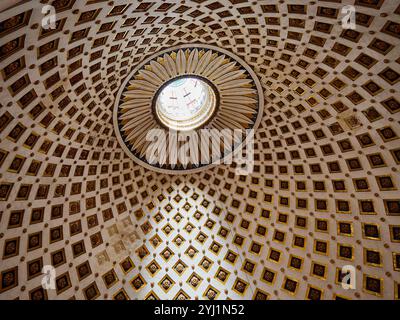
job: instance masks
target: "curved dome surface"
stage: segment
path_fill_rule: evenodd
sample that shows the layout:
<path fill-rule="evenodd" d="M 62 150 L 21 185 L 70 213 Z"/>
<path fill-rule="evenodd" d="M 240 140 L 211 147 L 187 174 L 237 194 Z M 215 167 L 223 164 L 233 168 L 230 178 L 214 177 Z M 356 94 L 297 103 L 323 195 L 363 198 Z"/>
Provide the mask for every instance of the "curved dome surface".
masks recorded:
<path fill-rule="evenodd" d="M 356 30 L 344 29 L 341 25 L 343 1 L 263 1 L 221 0 L 169 1 L 116 1 L 68 0 L 42 1 L 56 8 L 56 27 L 48 30 L 41 28 L 41 3 L 35 0 L 21 3 L 0 13 L 0 209 L 1 299 L 339 299 L 399 299 L 400 246 L 399 147 L 399 92 L 400 56 L 399 47 L 400 7 L 395 0 L 355 0 Z M 220 165 L 197 173 L 169 175 L 156 172 L 135 163 L 118 142 L 113 123 L 113 108 L 119 89 L 133 68 L 146 59 L 169 48 L 193 43 L 218 47 L 242 58 L 260 80 L 264 101 L 262 114 L 255 136 L 255 166 L 252 175 L 236 176 L 234 166 Z M 344 290 L 340 282 L 343 265 L 353 265 L 358 273 L 356 290 Z M 44 265 L 55 266 L 58 281 L 56 290 L 42 290 L 41 271 Z"/>

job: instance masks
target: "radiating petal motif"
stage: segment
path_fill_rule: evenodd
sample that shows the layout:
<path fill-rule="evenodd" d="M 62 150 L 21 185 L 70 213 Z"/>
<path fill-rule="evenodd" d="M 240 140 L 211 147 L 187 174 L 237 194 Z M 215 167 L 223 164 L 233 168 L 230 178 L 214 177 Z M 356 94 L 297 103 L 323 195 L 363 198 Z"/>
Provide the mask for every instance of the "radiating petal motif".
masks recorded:
<path fill-rule="evenodd" d="M 236 62 L 231 62 L 221 66 L 209 75 L 208 78 L 212 81 L 213 81 L 219 78 L 218 77 L 227 73 L 235 68 Z"/>
<path fill-rule="evenodd" d="M 139 75 L 143 77 L 143 79 L 147 81 L 156 86 L 160 86 L 161 85 L 163 81 L 160 79 L 156 73 L 146 70 L 140 70 L 139 73 Z"/>
<path fill-rule="evenodd" d="M 176 66 L 175 62 L 171 56 L 172 55 L 165 54 L 164 57 L 166 63 L 166 67 L 167 67 L 170 74 L 171 78 L 176 77 L 178 74 L 176 68 Z"/>
<path fill-rule="evenodd" d="M 254 108 L 245 105 L 241 105 L 236 103 L 228 104 L 230 103 L 221 103 L 220 107 L 221 107 L 222 111 L 224 109 L 228 109 L 234 111 L 238 111 L 238 110 L 243 113 L 254 113 Z"/>
<path fill-rule="evenodd" d="M 208 67 L 207 65 L 206 67 L 202 74 L 202 76 L 206 77 L 211 73 L 217 68 L 219 67 L 225 58 L 225 55 L 221 55 L 209 63 Z"/>
<path fill-rule="evenodd" d="M 197 49 L 193 49 L 195 50 L 192 50 L 189 56 L 187 66 L 187 73 L 189 74 L 193 73 L 197 65 L 199 57 L 198 54 L 199 54 Z"/>
<path fill-rule="evenodd" d="M 152 61 L 151 60 L 150 65 L 157 74 L 163 81 L 167 81 L 169 78 L 169 76 L 167 70 L 164 68 L 165 67 L 156 61 Z"/>
<path fill-rule="evenodd" d="M 233 89 L 224 89 L 220 91 L 220 94 L 223 98 L 223 96 L 236 95 L 241 95 L 239 96 L 246 95 L 256 95 L 257 93 L 257 91 L 251 88 L 237 88 Z"/>
<path fill-rule="evenodd" d="M 186 57 L 183 51 L 184 50 L 179 50 L 177 56 L 176 61 L 176 65 L 177 73 L 180 74 L 184 74 L 186 69 Z"/>
<path fill-rule="evenodd" d="M 148 91 L 154 91 L 157 89 L 157 85 L 154 85 L 144 80 L 140 80 L 136 79 L 129 82 L 130 84 L 127 89 L 130 90 L 134 88 L 136 88 Z"/>
<path fill-rule="evenodd" d="M 194 72 L 196 74 L 197 74 L 201 75 L 203 71 L 210 62 L 210 61 L 212 57 L 212 51 L 210 50 L 208 50 L 201 58 Z"/>
<path fill-rule="evenodd" d="M 221 53 L 217 50 L 188 47 L 168 51 L 143 63 L 131 77 L 127 85 L 121 92 L 118 116 L 119 125 L 123 139 L 130 146 L 130 150 L 135 159 L 143 158 L 148 150 L 153 147 L 150 142 L 145 140 L 148 130 L 161 127 L 154 109 L 157 93 L 167 81 L 183 76 L 193 76 L 208 80 L 214 87 L 219 98 L 216 112 L 207 124 L 205 128 L 218 130 L 222 133 L 224 129 L 243 129 L 252 128 L 255 124 L 254 119 L 259 113 L 262 107 L 259 102 L 260 95 L 253 79 L 248 72 L 239 62 L 229 55 Z M 207 145 L 204 141 L 199 141 L 196 147 L 191 140 L 191 148 L 198 148 L 200 152 L 210 152 L 225 149 L 222 144 Z M 168 155 L 164 154 L 160 160 L 161 164 L 167 163 Z M 189 163 L 186 169 L 197 168 L 202 165 Z M 178 162 L 178 166 L 164 165 L 166 169 L 177 169 L 181 166 Z M 236 137 L 235 145 L 240 144 L 240 138 Z M 167 130 L 166 143 L 168 144 L 169 133 Z M 178 149 L 185 142 L 178 142 Z"/>
<path fill-rule="evenodd" d="M 133 98 L 139 97 L 142 98 L 151 98 L 154 96 L 154 92 L 147 91 L 141 90 L 132 90 L 123 94 L 125 95 L 123 96 Z"/>
<path fill-rule="evenodd" d="M 215 84 L 222 84 L 228 81 L 230 81 L 239 78 L 243 76 L 245 72 L 245 70 L 236 70 L 238 71 L 233 71 L 220 76 L 215 80 L 214 81 Z"/>

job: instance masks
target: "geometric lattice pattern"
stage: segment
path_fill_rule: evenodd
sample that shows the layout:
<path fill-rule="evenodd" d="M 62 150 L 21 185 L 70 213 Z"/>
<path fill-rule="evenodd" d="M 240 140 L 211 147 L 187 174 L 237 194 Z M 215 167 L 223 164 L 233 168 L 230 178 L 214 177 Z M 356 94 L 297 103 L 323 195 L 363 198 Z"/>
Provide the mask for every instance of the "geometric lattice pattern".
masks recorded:
<path fill-rule="evenodd" d="M 0 299 L 203 299 L 398 299 L 400 278 L 400 204 L 399 187 L 400 151 L 399 140 L 400 8 L 397 1 L 382 0 L 272 1 L 222 0 L 168 1 L 113 1 L 46 0 L 25 2 L 0 13 L 0 211 Z M 131 69 L 147 56 L 169 47 L 185 43 L 204 43 L 230 50 L 248 63 L 260 78 L 265 96 L 264 116 L 256 132 L 255 171 L 249 176 L 235 176 L 235 167 L 221 166 L 200 173 L 178 177 L 158 174 L 144 169 L 130 160 L 118 144 L 112 127 L 112 109 L 119 86 Z M 343 290 L 340 283 L 342 265 L 355 265 L 357 272 L 357 290 Z M 41 29 L 41 4 L 52 4 L 57 10 L 56 30 Z M 340 26 L 341 8 L 348 4 L 356 6 L 356 30 L 345 30 Z M 57 271 L 56 290 L 45 291 L 41 285 L 41 270 L 43 265 L 53 265 Z"/>

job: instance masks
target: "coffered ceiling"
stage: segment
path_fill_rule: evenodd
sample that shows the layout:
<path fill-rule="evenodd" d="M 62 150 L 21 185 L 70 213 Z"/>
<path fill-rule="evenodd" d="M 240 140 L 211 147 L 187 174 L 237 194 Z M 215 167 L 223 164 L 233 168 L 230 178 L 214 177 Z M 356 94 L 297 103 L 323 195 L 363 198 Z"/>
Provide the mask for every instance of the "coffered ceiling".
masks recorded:
<path fill-rule="evenodd" d="M 7 299 L 337 299 L 399 299 L 400 248 L 399 141 L 400 6 L 396 0 L 328 0 L 324 1 L 288 0 L 100 1 L 74 0 L 36 1 L 22 3 L 0 13 L 0 299 Z M 174 176 L 149 171 L 131 160 L 118 143 L 113 126 L 113 105 L 120 86 L 132 69 L 147 57 L 174 46 L 188 43 L 214 45 L 239 56 L 254 70 L 263 88 L 265 101 L 262 119 L 256 132 L 254 173 L 246 176 L 236 176 L 234 166 L 221 165 L 195 174 Z M 356 290 L 344 290 L 339 282 L 343 265 L 353 265 L 357 272 Z M 43 31 L 41 7 L 47 3 L 56 8 L 56 29 Z M 340 22 L 344 5 L 355 5 L 357 29 L 343 29 Z M 56 269 L 56 290 L 42 289 L 42 268 L 50 264 Z"/>

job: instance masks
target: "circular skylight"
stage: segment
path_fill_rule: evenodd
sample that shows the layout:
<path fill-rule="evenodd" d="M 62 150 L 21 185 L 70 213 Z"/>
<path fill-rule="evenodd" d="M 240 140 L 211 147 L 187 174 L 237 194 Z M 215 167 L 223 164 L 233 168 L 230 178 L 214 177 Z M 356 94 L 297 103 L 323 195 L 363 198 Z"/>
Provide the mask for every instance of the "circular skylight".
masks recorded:
<path fill-rule="evenodd" d="M 162 124 L 171 129 L 179 131 L 192 130 L 201 126 L 207 122 L 213 114 L 216 107 L 216 95 L 212 87 L 205 81 L 196 77 L 184 76 L 173 80 L 167 83 L 160 91 L 157 97 L 155 107 L 157 115 Z"/>
<path fill-rule="evenodd" d="M 171 174 L 182 174 L 198 172 L 214 165 L 225 158 L 224 144 L 227 137 L 227 131 L 223 132 L 224 143 L 215 143 L 210 146 L 210 141 L 202 140 L 201 129 L 217 130 L 256 129 L 261 121 L 263 104 L 263 90 L 253 70 L 241 59 L 230 52 L 220 48 L 203 44 L 186 44 L 166 49 L 154 54 L 137 65 L 124 80 L 116 97 L 113 113 L 113 122 L 119 143 L 127 154 L 136 162 L 151 170 Z M 149 161 L 149 153 L 162 151 L 163 146 L 168 147 L 167 152 L 157 162 Z M 194 155 L 188 162 L 174 153 L 186 150 L 187 146 L 191 148 L 190 155 Z M 234 150 L 250 139 L 248 134 L 239 140 L 235 139 Z M 188 133 L 193 130 L 194 135 L 188 134 L 189 139 L 180 139 L 186 135 L 175 136 L 172 131 Z M 193 151 L 196 146 L 201 162 L 196 162 Z M 197 136 L 200 143 L 186 143 Z M 165 141 L 164 145 L 156 143 Z M 156 137 L 156 142 L 152 141 Z M 208 161 L 203 161 L 207 157 Z"/>

